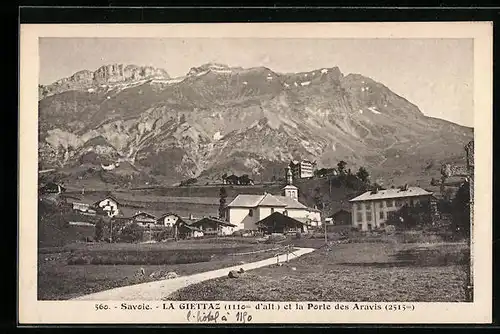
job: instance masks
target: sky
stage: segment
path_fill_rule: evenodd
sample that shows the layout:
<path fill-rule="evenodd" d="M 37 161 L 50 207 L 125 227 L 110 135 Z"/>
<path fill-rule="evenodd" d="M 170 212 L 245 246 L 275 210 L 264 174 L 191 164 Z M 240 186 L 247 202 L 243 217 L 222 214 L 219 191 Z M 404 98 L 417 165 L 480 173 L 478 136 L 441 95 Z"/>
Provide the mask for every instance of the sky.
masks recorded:
<path fill-rule="evenodd" d="M 473 126 L 473 39 L 334 39 L 236 38 L 89 38 L 40 38 L 40 67 L 39 80 L 41 84 L 48 84 L 84 69 L 93 71 L 103 65 L 117 63 L 154 66 L 165 69 L 171 77 L 183 76 L 193 67 L 212 62 L 244 67 L 265 66 L 276 72 L 298 72 L 338 66 L 343 74 L 356 73 L 369 77 L 385 85 L 394 92 L 418 106 L 423 113 L 429 116 L 445 119 L 461 125 Z"/>

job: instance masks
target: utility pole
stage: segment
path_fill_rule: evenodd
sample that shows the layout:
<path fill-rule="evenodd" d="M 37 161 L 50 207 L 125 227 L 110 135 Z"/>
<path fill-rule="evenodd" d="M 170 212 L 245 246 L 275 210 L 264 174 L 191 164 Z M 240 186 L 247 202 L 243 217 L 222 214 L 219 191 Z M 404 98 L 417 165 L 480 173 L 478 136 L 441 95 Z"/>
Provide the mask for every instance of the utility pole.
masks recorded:
<path fill-rule="evenodd" d="M 114 242 L 112 241 L 113 239 L 113 219 L 110 219 L 110 243 Z"/>
<path fill-rule="evenodd" d="M 327 245 L 327 231 L 326 222 L 323 223 L 324 227 L 324 231 L 325 245 Z"/>

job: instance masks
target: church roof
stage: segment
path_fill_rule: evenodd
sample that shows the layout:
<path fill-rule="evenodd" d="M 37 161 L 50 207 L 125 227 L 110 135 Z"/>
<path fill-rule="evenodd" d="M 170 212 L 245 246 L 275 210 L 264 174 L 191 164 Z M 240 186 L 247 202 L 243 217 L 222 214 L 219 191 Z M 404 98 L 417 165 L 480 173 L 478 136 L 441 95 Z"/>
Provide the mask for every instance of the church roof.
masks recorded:
<path fill-rule="evenodd" d="M 262 199 L 258 204 L 258 206 L 277 206 L 284 207 L 288 206 L 277 198 L 278 197 L 267 193 L 267 194 L 264 195 Z"/>
<path fill-rule="evenodd" d="M 228 207 L 256 207 L 263 198 L 265 196 L 261 195 L 255 195 L 239 194 L 230 204 L 229 202 Z"/>
<path fill-rule="evenodd" d="M 262 195 L 238 195 L 227 207 L 248 207 L 250 208 L 260 206 L 266 206 L 283 207 L 287 209 L 309 209 L 304 205 L 295 199 L 285 196 L 281 196 L 269 194 Z"/>
<path fill-rule="evenodd" d="M 275 196 L 278 200 L 286 204 L 286 208 L 289 209 L 307 209 L 307 207 L 298 201 L 290 197 L 284 196 Z"/>

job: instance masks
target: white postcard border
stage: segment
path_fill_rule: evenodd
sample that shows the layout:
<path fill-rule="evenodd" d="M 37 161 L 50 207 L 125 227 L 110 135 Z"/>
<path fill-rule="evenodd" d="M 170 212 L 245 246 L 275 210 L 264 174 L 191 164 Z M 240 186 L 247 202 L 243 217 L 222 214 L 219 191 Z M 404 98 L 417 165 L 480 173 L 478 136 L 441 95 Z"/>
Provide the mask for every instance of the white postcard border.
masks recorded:
<path fill-rule="evenodd" d="M 270 38 L 474 38 L 474 89 L 475 187 L 474 267 L 475 299 L 473 303 L 357 303 L 369 305 L 379 305 L 382 310 L 360 311 L 320 310 L 307 310 L 307 302 L 301 302 L 306 310 L 297 310 L 294 302 L 272 303 L 280 306 L 280 311 L 256 311 L 253 306 L 247 315 L 252 315 L 251 323 L 487 323 L 492 321 L 492 114 L 492 22 L 411 22 L 379 23 L 341 23 L 199 24 L 76 24 L 20 25 L 20 53 L 19 196 L 19 257 L 18 261 L 19 275 L 19 324 L 122 323 L 187 323 L 186 310 L 178 309 L 182 302 L 174 302 L 176 310 L 163 310 L 163 302 L 146 302 L 154 308 L 149 311 L 120 311 L 120 302 L 102 302 L 110 308 L 105 311 L 96 311 L 96 302 L 78 301 L 37 301 L 37 223 L 38 97 L 38 78 L 39 72 L 38 37 L 167 37 L 185 38 L 208 37 L 216 38 L 227 37 L 240 38 L 247 37 Z M 385 304 L 414 305 L 414 311 L 387 311 Z M 228 305 L 255 305 L 256 302 L 221 302 L 221 306 Z M 338 304 L 346 304 L 352 309 L 355 303 L 311 303 L 316 305 L 325 304 L 333 308 Z M 225 323 L 243 323 L 233 315 Z M 292 305 L 290 310 L 284 309 L 288 304 Z"/>

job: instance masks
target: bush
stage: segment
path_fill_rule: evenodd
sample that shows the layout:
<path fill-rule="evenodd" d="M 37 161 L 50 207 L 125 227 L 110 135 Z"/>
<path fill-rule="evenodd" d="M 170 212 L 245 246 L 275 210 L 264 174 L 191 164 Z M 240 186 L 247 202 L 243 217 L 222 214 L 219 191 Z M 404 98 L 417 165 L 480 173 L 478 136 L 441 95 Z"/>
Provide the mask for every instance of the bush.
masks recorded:
<path fill-rule="evenodd" d="M 174 234 L 174 229 L 172 228 L 167 228 L 160 231 L 155 232 L 153 235 L 153 239 L 158 242 L 172 238 L 173 238 Z"/>
<path fill-rule="evenodd" d="M 119 235 L 119 239 L 126 242 L 137 242 L 141 240 L 142 240 L 144 231 L 143 230 L 137 223 L 132 223 L 130 224 L 125 226 L 121 231 Z"/>

